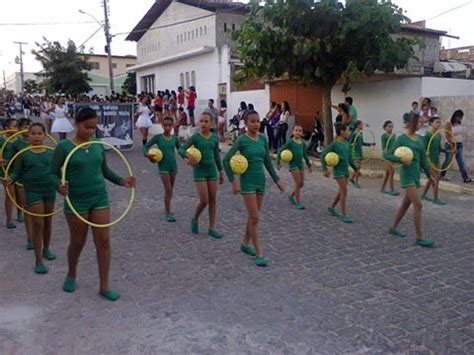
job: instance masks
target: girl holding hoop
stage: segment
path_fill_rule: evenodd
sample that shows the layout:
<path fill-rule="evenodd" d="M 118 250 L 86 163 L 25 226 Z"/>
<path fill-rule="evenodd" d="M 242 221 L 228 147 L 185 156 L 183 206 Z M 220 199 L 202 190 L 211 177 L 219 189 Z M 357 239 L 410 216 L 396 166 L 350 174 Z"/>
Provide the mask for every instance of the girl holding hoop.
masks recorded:
<path fill-rule="evenodd" d="M 92 144 L 76 151 L 70 158 L 66 172 L 67 184 L 60 184 L 61 169 L 70 152 L 78 145 L 92 141 L 95 134 L 98 120 L 96 112 L 90 108 L 83 108 L 77 113 L 75 121 L 76 129 L 74 137 L 68 140 L 61 141 L 55 149 L 51 164 L 51 171 L 55 178 L 59 193 L 64 196 L 68 195 L 77 213 L 91 222 L 102 225 L 110 222 L 109 200 L 105 184 L 105 178 L 117 185 L 132 189 L 135 185 L 135 177 L 123 178 L 114 173 L 107 165 L 104 147 L 98 144 Z M 70 241 L 68 249 L 68 273 L 63 286 L 64 292 L 74 292 L 76 288 L 77 266 L 81 252 L 85 245 L 89 226 L 78 217 L 72 210 L 66 202 L 64 208 L 70 234 Z M 97 252 L 100 283 L 100 290 L 99 294 L 107 300 L 114 301 L 120 297 L 118 293 L 109 288 L 109 273 L 111 258 L 110 235 L 110 228 L 104 228 L 92 227 L 93 237 Z"/>
<path fill-rule="evenodd" d="M 249 256 L 256 257 L 255 261 L 257 266 L 263 267 L 267 266 L 267 262 L 263 255 L 258 232 L 259 214 L 262 205 L 265 192 L 265 179 L 264 166 L 281 192 L 284 192 L 284 187 L 273 167 L 269 153 L 269 148 L 267 140 L 264 136 L 259 134 L 260 122 L 259 114 L 255 111 L 246 111 L 243 116 L 247 128 L 247 132 L 239 137 L 226 155 L 223 161 L 225 171 L 228 178 L 232 185 L 233 193 L 242 195 L 248 214 L 245 234 L 243 238 L 240 250 Z M 230 158 L 239 151 L 248 161 L 248 167 L 246 172 L 240 176 L 240 185 L 236 180 L 230 165 Z M 254 247 L 249 244 L 252 243 Z"/>
<path fill-rule="evenodd" d="M 56 105 L 52 108 L 52 112 L 54 117 L 54 121 L 52 125 L 51 132 L 54 133 L 58 133 L 59 140 L 65 140 L 68 133 L 73 131 L 75 129 L 69 121 L 69 115 L 68 110 L 64 97 L 58 97 Z"/>
<path fill-rule="evenodd" d="M 14 169 L 12 174 L 4 179 L 3 183 L 7 188 L 20 179 L 24 187 L 26 204 L 29 212 L 36 214 L 51 214 L 54 209 L 55 199 L 56 195 L 54 186 L 54 182 L 50 173 L 50 163 L 52 156 L 52 151 L 42 147 L 29 149 L 19 156 L 14 163 Z M 32 224 L 31 231 L 34 246 L 35 258 L 35 273 L 40 274 L 45 274 L 49 271 L 43 263 L 43 259 L 52 260 L 57 258 L 50 250 L 51 238 L 51 229 L 52 215 L 43 217 L 37 216 L 30 216 Z M 29 129 L 29 134 L 31 146 L 43 146 L 46 135 L 46 130 L 43 124 L 39 123 L 33 123 Z"/>
<path fill-rule="evenodd" d="M 400 168 L 400 182 L 401 186 L 405 191 L 405 195 L 399 208 L 394 221 L 389 230 L 389 234 L 399 237 L 404 237 L 403 233 L 397 229 L 399 224 L 405 215 L 411 204 L 413 204 L 414 210 L 414 221 L 416 236 L 416 244 L 425 247 L 430 247 L 435 244 L 432 240 L 423 238 L 421 228 L 421 221 L 422 203 L 418 191 L 420 184 L 420 170 L 423 169 L 430 182 L 435 183 L 427 162 L 423 142 L 417 134 L 420 116 L 414 112 L 410 112 L 406 126 L 406 133 L 398 137 L 395 145 L 391 150 L 384 153 L 384 157 L 390 161 L 403 164 Z M 410 148 L 413 153 L 413 159 L 404 158 L 400 158 L 394 155 L 395 149 L 402 146 Z"/>

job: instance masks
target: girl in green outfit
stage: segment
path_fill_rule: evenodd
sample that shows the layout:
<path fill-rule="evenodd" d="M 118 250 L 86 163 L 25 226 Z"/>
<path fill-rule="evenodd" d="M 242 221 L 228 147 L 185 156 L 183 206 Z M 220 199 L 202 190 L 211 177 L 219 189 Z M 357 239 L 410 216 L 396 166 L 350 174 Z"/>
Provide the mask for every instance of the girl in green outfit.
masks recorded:
<path fill-rule="evenodd" d="M 273 168 L 269 153 L 268 143 L 265 137 L 259 134 L 260 122 L 258 112 L 249 110 L 244 115 L 244 119 L 247 129 L 247 133 L 239 137 L 226 155 L 223 161 L 225 171 L 229 180 L 232 184 L 232 188 L 234 195 L 240 192 L 244 200 L 248 214 L 245 234 L 242 241 L 241 251 L 251 256 L 256 256 L 255 260 L 257 265 L 263 267 L 268 265 L 263 255 L 260 243 L 258 231 L 259 215 L 265 192 L 265 181 L 264 166 L 281 192 L 284 192 L 284 186 Z M 230 165 L 230 158 L 239 151 L 248 161 L 248 167 L 245 173 L 240 176 L 240 187 L 235 177 Z M 251 241 L 254 247 L 250 246 Z"/>
<path fill-rule="evenodd" d="M 175 155 L 175 150 L 179 150 L 180 146 L 178 139 L 175 135 L 171 135 L 171 130 L 173 129 L 174 121 L 172 117 L 168 116 L 162 120 L 162 125 L 164 132 L 163 134 L 156 135 L 144 145 L 143 150 L 144 154 L 152 163 L 156 163 L 153 156 L 148 154 L 148 150 L 155 145 L 163 152 L 163 158 L 158 164 L 159 172 L 165 192 L 164 197 L 164 201 L 166 217 L 166 221 L 171 222 L 175 222 L 176 220 L 171 210 L 171 203 L 177 170 L 177 165 Z"/>
<path fill-rule="evenodd" d="M 19 156 L 15 162 L 13 173 L 4 180 L 4 185 L 8 187 L 20 179 L 24 187 L 26 204 L 28 211 L 37 214 L 49 214 L 53 212 L 56 196 L 54 182 L 50 173 L 50 164 L 52 156 L 52 151 L 44 148 L 32 148 Z M 53 260 L 57 257 L 50 251 L 51 235 L 51 228 L 52 216 L 44 217 L 29 216 L 32 223 L 31 232 L 34 245 L 35 257 L 35 272 L 38 274 L 45 274 L 49 271 L 43 263 L 43 257 L 48 260 Z M 35 123 L 30 126 L 29 133 L 29 138 L 32 146 L 39 146 L 44 144 L 44 140 L 46 136 L 46 128 L 40 123 Z"/>
<path fill-rule="evenodd" d="M 384 158 L 385 168 L 385 172 L 382 187 L 380 192 L 386 194 L 393 196 L 398 196 L 399 192 L 395 191 L 394 184 L 394 172 L 395 174 L 393 163 L 385 159 Z M 382 146 L 383 154 L 387 151 L 390 151 L 396 144 L 396 136 L 393 132 L 393 121 L 388 120 L 383 123 L 383 128 L 385 132 L 381 137 L 381 142 Z M 389 183 L 390 191 L 385 190 L 387 183 Z"/>
<path fill-rule="evenodd" d="M 194 181 L 200 200 L 196 208 L 194 216 L 191 222 L 191 230 L 193 234 L 199 234 L 199 226 L 198 221 L 201 214 L 208 205 L 209 207 L 209 224 L 208 235 L 219 240 L 223 235 L 216 230 L 217 198 L 218 183 L 223 184 L 224 178 L 222 165 L 219 150 L 219 141 L 218 136 L 210 131 L 212 123 L 212 118 L 210 114 L 206 113 L 202 113 L 200 117 L 200 131 L 192 136 L 183 144 L 179 150 L 179 154 L 188 161 L 193 168 Z M 201 152 L 202 158 L 199 162 L 190 154 L 186 150 L 193 146 Z"/>
<path fill-rule="evenodd" d="M 358 168 L 358 170 L 354 171 L 350 180 L 351 184 L 356 188 L 360 188 L 359 179 L 361 175 L 360 170 L 363 158 L 363 146 L 375 146 L 375 143 L 368 143 L 364 142 L 362 130 L 363 130 L 363 125 L 362 121 L 358 120 L 356 122 L 356 127 L 351 137 L 351 149 L 352 159 L 354 163 Z"/>
<path fill-rule="evenodd" d="M 301 203 L 301 199 L 300 192 L 304 185 L 304 166 L 303 159 L 306 164 L 310 173 L 311 173 L 311 163 L 306 151 L 306 145 L 302 140 L 303 130 L 301 126 L 295 126 L 292 134 L 292 138 L 278 151 L 277 158 L 277 167 L 279 171 L 281 168 L 281 152 L 287 149 L 291 151 L 293 155 L 293 159 L 289 162 L 289 169 L 294 181 L 294 189 L 291 195 L 289 195 L 289 200 L 297 209 L 302 210 L 306 208 Z"/>
<path fill-rule="evenodd" d="M 339 186 L 339 190 L 332 204 L 328 209 L 329 213 L 333 216 L 337 217 L 345 223 L 352 223 L 353 221 L 351 217 L 346 212 L 346 207 L 347 187 L 349 175 L 349 164 L 356 172 L 358 168 L 353 162 L 350 147 L 348 140 L 351 134 L 351 132 L 346 124 L 342 123 L 335 123 L 335 129 L 337 137 L 332 143 L 323 150 L 321 157 L 322 168 L 326 177 L 329 177 L 330 173 L 327 169 L 326 156 L 329 152 L 333 152 L 337 154 L 339 158 L 339 162 L 333 169 L 333 175 Z M 342 215 L 337 212 L 336 207 L 339 202 Z"/>
<path fill-rule="evenodd" d="M 60 183 L 61 175 L 61 169 L 68 154 L 78 145 L 91 141 L 96 132 L 97 122 L 97 115 L 95 111 L 89 108 L 82 108 L 76 115 L 75 123 L 76 129 L 74 137 L 61 141 L 55 149 L 51 164 L 51 170 L 60 195 L 69 195 L 72 203 L 77 211 L 85 218 L 96 224 L 106 224 L 110 222 L 109 202 L 105 184 L 105 178 L 117 185 L 129 188 L 134 187 L 136 182 L 134 177 L 122 178 L 109 169 L 106 162 L 105 148 L 101 145 L 94 144 L 78 150 L 71 158 L 67 167 L 67 183 L 63 185 Z M 70 241 L 68 249 L 68 273 L 63 286 L 64 292 L 75 292 L 76 286 L 77 266 L 81 252 L 85 245 L 89 226 L 74 215 L 66 202 L 64 208 L 70 234 Z M 109 273 L 111 258 L 110 235 L 110 228 L 100 228 L 92 227 L 93 237 L 97 252 L 100 283 L 100 295 L 108 300 L 115 301 L 120 297 L 118 293 L 109 288 Z"/>
<path fill-rule="evenodd" d="M 406 126 L 406 133 L 398 137 L 395 146 L 390 150 L 385 152 L 384 157 L 390 161 L 403 164 L 400 168 L 400 180 L 401 186 L 405 191 L 405 195 L 400 206 L 393 223 L 389 229 L 389 234 L 404 238 L 404 234 L 400 232 L 397 228 L 412 203 L 414 210 L 414 222 L 416 234 L 416 244 L 425 247 L 433 246 L 434 241 L 422 238 L 421 225 L 422 202 L 417 190 L 420 185 L 420 169 L 423 169 L 427 177 L 434 185 L 435 181 L 432 176 L 426 159 L 424 145 L 422 140 L 416 133 L 420 116 L 414 112 L 410 112 Z M 396 157 L 394 153 L 396 149 L 402 145 L 411 149 L 414 155 L 412 160 Z"/>
<path fill-rule="evenodd" d="M 6 143 L 6 139 L 11 136 L 15 132 L 11 132 L 4 135 L 5 136 L 0 136 L 0 149 L 4 146 L 3 152 L 3 156 L 0 156 L 0 164 L 1 168 L 0 175 L 3 179 L 4 175 L 4 171 L 8 162 L 8 156 L 11 154 L 7 151 L 11 148 L 11 145 L 7 145 L 4 147 Z M 13 221 L 13 204 L 5 190 L 5 196 L 4 205 L 6 216 L 6 229 L 15 229 L 16 227 Z M 3 127 L 4 130 L 15 131 L 17 128 L 17 123 L 16 119 L 10 118 L 5 121 Z M 7 185 L 9 186 L 4 186 L 4 190 L 9 189 L 12 196 L 15 196 L 18 200 L 18 196 L 16 195 L 17 189 L 17 185 Z M 18 218 L 20 221 L 22 215 L 20 210 L 18 210 Z"/>

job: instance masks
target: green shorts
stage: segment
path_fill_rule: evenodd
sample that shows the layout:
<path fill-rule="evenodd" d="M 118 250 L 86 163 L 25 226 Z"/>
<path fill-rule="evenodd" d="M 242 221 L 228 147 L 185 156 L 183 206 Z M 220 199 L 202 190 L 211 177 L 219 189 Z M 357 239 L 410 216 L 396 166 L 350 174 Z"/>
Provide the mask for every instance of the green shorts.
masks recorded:
<path fill-rule="evenodd" d="M 38 192 L 34 192 L 27 190 L 25 190 L 25 196 L 26 206 L 31 206 L 35 204 L 42 203 L 54 203 L 56 199 L 56 193 L 54 190 L 50 191 Z"/>
<path fill-rule="evenodd" d="M 198 166 L 193 169 L 193 174 L 194 182 L 211 181 L 218 181 L 219 175 L 219 174 L 216 167 L 209 168 L 205 168 L 201 167 Z"/>
<path fill-rule="evenodd" d="M 289 171 L 291 172 L 297 170 L 303 170 L 304 172 L 304 165 L 302 161 L 301 161 L 297 163 L 290 162 L 289 167 Z"/>
<path fill-rule="evenodd" d="M 176 175 L 177 173 L 177 166 L 176 161 L 172 162 L 165 161 L 164 163 L 163 161 L 158 164 L 159 175 L 160 174 L 169 174 Z"/>
<path fill-rule="evenodd" d="M 246 178 L 243 176 L 241 176 L 240 181 L 241 194 L 245 195 L 248 194 L 255 194 L 264 195 L 266 191 L 266 186 L 265 177 L 257 179 Z"/>
<path fill-rule="evenodd" d="M 83 215 L 95 210 L 109 209 L 109 201 L 107 191 L 99 194 L 90 196 L 84 197 L 83 196 L 79 197 L 70 196 L 70 200 L 73 206 L 79 214 Z M 73 213 L 68 204 L 66 200 L 64 202 L 64 209 L 65 213 L 69 214 Z"/>

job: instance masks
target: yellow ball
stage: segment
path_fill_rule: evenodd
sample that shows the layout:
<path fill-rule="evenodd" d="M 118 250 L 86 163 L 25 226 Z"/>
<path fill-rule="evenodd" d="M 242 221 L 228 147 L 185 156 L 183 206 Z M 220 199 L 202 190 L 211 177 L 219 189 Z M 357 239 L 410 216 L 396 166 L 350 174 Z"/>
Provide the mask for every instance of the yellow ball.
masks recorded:
<path fill-rule="evenodd" d="M 152 156 L 153 156 L 153 160 L 157 163 L 159 163 L 163 158 L 163 154 L 161 150 L 157 148 L 152 148 L 148 150 L 148 154 Z"/>
<path fill-rule="evenodd" d="M 287 163 L 291 162 L 293 158 L 293 154 L 290 150 L 286 149 L 280 153 L 280 157 L 283 162 Z"/>
<path fill-rule="evenodd" d="M 339 163 L 339 157 L 336 153 L 332 152 L 329 152 L 325 157 L 325 159 L 327 166 L 332 167 L 334 167 L 338 165 Z"/>
<path fill-rule="evenodd" d="M 201 153 L 198 149 L 193 146 L 187 149 L 187 153 L 188 153 L 194 157 L 198 163 L 200 162 L 202 158 L 202 154 Z"/>
<path fill-rule="evenodd" d="M 231 158 L 230 163 L 231 168 L 234 174 L 238 175 L 242 175 L 243 174 L 247 171 L 248 167 L 248 162 L 246 158 L 242 155 L 240 154 L 236 154 Z"/>
<path fill-rule="evenodd" d="M 400 146 L 395 150 L 394 155 L 406 161 L 412 161 L 414 156 L 414 154 L 412 150 L 408 147 L 404 146 Z"/>

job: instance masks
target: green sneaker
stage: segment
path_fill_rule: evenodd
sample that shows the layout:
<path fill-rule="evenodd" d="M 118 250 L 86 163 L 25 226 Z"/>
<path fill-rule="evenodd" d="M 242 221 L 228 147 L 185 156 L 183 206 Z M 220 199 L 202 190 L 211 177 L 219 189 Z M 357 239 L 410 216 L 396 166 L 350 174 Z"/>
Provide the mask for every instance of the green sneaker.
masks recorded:
<path fill-rule="evenodd" d="M 213 238 L 217 239 L 221 239 L 223 236 L 224 235 L 216 230 L 213 230 L 209 229 L 208 231 L 208 235 L 212 237 Z"/>
<path fill-rule="evenodd" d="M 360 182 L 355 182 L 357 181 L 353 182 L 356 184 L 354 186 L 359 189 L 361 188 L 361 187 L 359 183 Z"/>
<path fill-rule="evenodd" d="M 115 301 L 119 299 L 120 298 L 120 294 L 118 292 L 111 290 L 103 292 L 99 292 L 99 295 L 104 298 L 110 301 Z"/>
<path fill-rule="evenodd" d="M 290 195 L 288 197 L 290 202 L 292 205 L 296 205 L 297 203 L 295 197 L 296 196 Z"/>
<path fill-rule="evenodd" d="M 169 222 L 176 222 L 176 219 L 173 214 L 167 214 L 165 218 L 166 221 Z"/>
<path fill-rule="evenodd" d="M 6 223 L 6 228 L 9 229 L 14 229 L 18 227 L 13 223 Z"/>
<path fill-rule="evenodd" d="M 349 181 L 353 186 L 357 188 L 357 182 L 356 184 L 355 180 L 351 179 L 349 179 Z"/>
<path fill-rule="evenodd" d="M 442 200 L 438 199 L 434 199 L 432 202 L 437 205 L 443 206 L 446 205 L 446 202 Z"/>
<path fill-rule="evenodd" d="M 23 223 L 24 221 L 24 215 L 25 214 L 22 213 L 18 214 L 17 219 L 17 220 L 19 223 Z"/>
<path fill-rule="evenodd" d="M 421 199 L 425 201 L 429 201 L 431 202 L 434 200 L 432 199 L 426 195 L 424 193 L 421 197 Z"/>
<path fill-rule="evenodd" d="M 64 282 L 63 287 L 63 291 L 69 293 L 71 293 L 75 291 L 76 289 L 76 283 L 75 279 L 70 278 L 72 277 L 67 276 Z"/>
<path fill-rule="evenodd" d="M 388 232 L 391 236 L 392 235 L 402 238 L 406 236 L 401 232 L 398 230 L 394 228 L 392 228 L 390 227 Z"/>
<path fill-rule="evenodd" d="M 256 259 L 256 265 L 260 267 L 266 267 L 267 265 L 267 263 L 264 257 L 262 256 L 257 256 Z"/>
<path fill-rule="evenodd" d="M 43 257 L 49 261 L 55 260 L 56 259 L 56 255 L 52 253 L 49 249 L 44 249 L 42 255 Z"/>
<path fill-rule="evenodd" d="M 340 216 L 336 209 L 332 208 L 328 208 L 328 211 L 331 216 L 338 217 Z"/>
<path fill-rule="evenodd" d="M 45 265 L 41 264 L 36 264 L 34 270 L 36 274 L 47 274 L 48 272 L 48 270 Z"/>
<path fill-rule="evenodd" d="M 199 234 L 199 225 L 197 220 L 193 219 L 191 221 L 191 232 L 194 234 Z"/>
<path fill-rule="evenodd" d="M 416 244 L 421 246 L 424 247 L 430 247 L 434 245 L 434 241 L 433 241 L 429 239 L 425 239 L 421 238 L 416 240 Z"/>
<path fill-rule="evenodd" d="M 353 219 L 348 215 L 343 215 L 345 216 L 340 216 L 339 218 L 342 222 L 347 223 L 353 223 Z"/>
<path fill-rule="evenodd" d="M 241 246 L 240 250 L 244 253 L 250 256 L 254 256 L 256 255 L 256 251 L 254 247 L 250 246 L 246 246 L 242 245 Z"/>
<path fill-rule="evenodd" d="M 305 206 L 300 204 L 297 204 L 296 203 L 295 208 L 299 210 L 304 210 L 305 208 Z"/>
<path fill-rule="evenodd" d="M 26 249 L 29 250 L 34 250 L 34 245 L 32 240 L 28 240 Z"/>
<path fill-rule="evenodd" d="M 396 191 L 390 191 L 388 194 L 392 196 L 399 196 L 400 194 L 400 192 Z"/>

